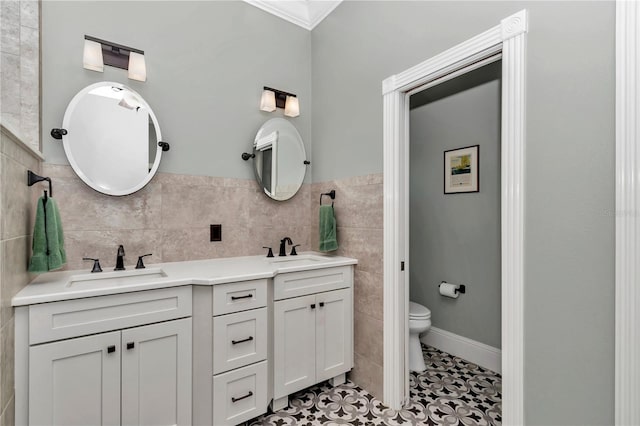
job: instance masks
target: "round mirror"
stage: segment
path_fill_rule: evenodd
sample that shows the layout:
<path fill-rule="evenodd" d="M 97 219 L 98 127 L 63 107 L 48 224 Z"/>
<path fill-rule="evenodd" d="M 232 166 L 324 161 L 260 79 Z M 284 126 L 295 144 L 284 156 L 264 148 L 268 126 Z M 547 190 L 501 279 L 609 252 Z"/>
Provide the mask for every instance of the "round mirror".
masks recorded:
<path fill-rule="evenodd" d="M 254 162 L 256 178 L 267 195 L 274 200 L 283 201 L 292 198 L 300 188 L 303 182 L 306 171 L 306 154 L 302 139 L 296 128 L 287 120 L 280 118 L 275 118 L 264 123 L 257 133 L 254 142 Z"/>
<path fill-rule="evenodd" d="M 157 143 L 162 140 L 159 125 L 154 113 L 144 99 L 136 92 L 122 84 L 110 82 L 101 82 L 82 89 L 69 103 L 64 116 L 63 127 L 68 132 L 63 137 L 64 150 L 71 166 L 76 173 L 85 183 L 98 192 L 115 196 L 128 195 L 141 189 L 154 177 L 161 159 L 162 147 Z"/>

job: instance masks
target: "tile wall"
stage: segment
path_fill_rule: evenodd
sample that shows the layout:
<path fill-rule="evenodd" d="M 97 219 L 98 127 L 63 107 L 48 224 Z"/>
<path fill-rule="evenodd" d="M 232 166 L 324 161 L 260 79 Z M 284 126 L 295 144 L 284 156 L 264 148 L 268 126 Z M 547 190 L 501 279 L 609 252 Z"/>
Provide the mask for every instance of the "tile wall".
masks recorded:
<path fill-rule="evenodd" d="M 310 220 L 310 185 L 303 185 L 299 193 L 290 201 L 279 203 L 268 199 L 253 179 L 236 179 L 159 173 L 144 189 L 130 196 L 114 197 L 97 193 L 82 182 L 69 166 L 44 163 L 43 173 L 55 182 L 55 197 L 59 206 L 64 229 L 67 254 L 67 269 L 90 269 L 92 262 L 82 262 L 83 256 L 100 258 L 103 269 L 114 268 L 117 248 L 120 243 L 126 248 L 125 264 L 135 264 L 138 255 L 154 253 L 145 263 L 168 262 L 261 254 L 267 252 L 261 247 L 270 245 L 276 253 L 280 239 L 288 235 L 296 244 L 301 244 L 300 250 L 309 250 Z M 210 224 L 222 224 L 222 242 L 210 242 Z"/>
<path fill-rule="evenodd" d="M 4 127 L 0 125 L 0 277 L 0 425 L 12 425 L 14 417 L 14 316 L 11 304 L 11 298 L 34 278 L 27 270 L 31 247 L 34 212 L 36 200 L 42 194 L 43 184 L 37 184 L 33 187 L 27 187 L 27 169 L 40 173 L 41 157 L 22 143 L 19 139 Z"/>
<path fill-rule="evenodd" d="M 351 380 L 381 400 L 383 395 L 383 174 L 376 174 L 311 184 L 311 229 L 310 240 L 312 249 L 317 250 L 318 244 L 318 206 L 320 194 L 335 189 L 336 195 L 334 206 L 338 226 L 337 235 L 339 247 L 336 254 L 358 259 L 354 277 L 354 326 L 355 366 L 350 375 Z M 324 197 L 324 204 L 330 201 L 329 197 Z"/>
<path fill-rule="evenodd" d="M 39 31 L 40 21 L 39 0 L 1 0 L 0 5 L 0 113 L 1 123 L 21 140 L 35 149 L 39 151 L 39 135 L 40 119 L 39 114 L 40 76 L 39 67 L 40 48 Z"/>

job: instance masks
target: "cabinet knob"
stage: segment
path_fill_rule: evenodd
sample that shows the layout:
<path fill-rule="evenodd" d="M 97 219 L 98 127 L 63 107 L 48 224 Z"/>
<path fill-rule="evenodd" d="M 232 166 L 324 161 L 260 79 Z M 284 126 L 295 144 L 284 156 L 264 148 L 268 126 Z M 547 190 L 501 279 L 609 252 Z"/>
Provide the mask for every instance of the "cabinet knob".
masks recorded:
<path fill-rule="evenodd" d="M 315 309 L 316 306 L 315 303 L 310 305 L 311 309 Z"/>
<path fill-rule="evenodd" d="M 324 307 L 325 303 L 324 302 L 320 302 L 319 305 L 320 307 Z"/>
<path fill-rule="evenodd" d="M 127 350 L 129 350 L 134 349 L 135 345 L 135 343 L 133 342 L 128 342 L 126 346 Z"/>
<path fill-rule="evenodd" d="M 116 351 L 116 346 L 114 345 L 110 345 L 112 346 L 108 346 L 107 351 L 108 353 L 112 353 Z"/>

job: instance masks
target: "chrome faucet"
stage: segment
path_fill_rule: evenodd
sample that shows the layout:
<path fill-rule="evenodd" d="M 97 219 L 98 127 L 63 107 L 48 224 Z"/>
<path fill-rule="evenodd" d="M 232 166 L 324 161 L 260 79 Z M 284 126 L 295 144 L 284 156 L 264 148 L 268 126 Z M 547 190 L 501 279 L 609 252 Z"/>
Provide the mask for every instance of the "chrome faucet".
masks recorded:
<path fill-rule="evenodd" d="M 114 270 L 116 271 L 125 270 L 124 263 L 124 259 L 125 253 L 123 245 L 119 245 L 117 252 L 116 266 Z"/>
<path fill-rule="evenodd" d="M 288 237 L 286 237 L 281 240 L 279 250 L 279 256 L 286 256 L 286 244 L 288 241 L 289 245 L 293 245 L 293 244 L 292 240 Z"/>

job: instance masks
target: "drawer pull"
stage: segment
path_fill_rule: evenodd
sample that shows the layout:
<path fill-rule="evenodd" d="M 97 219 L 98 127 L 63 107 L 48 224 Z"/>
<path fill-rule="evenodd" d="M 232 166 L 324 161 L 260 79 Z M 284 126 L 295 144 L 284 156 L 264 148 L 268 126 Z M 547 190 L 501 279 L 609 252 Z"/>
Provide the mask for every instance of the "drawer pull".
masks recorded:
<path fill-rule="evenodd" d="M 324 302 L 320 302 L 319 305 L 320 307 L 324 307 L 325 302 L 324 304 Z"/>
<path fill-rule="evenodd" d="M 311 309 L 315 309 L 316 307 L 315 303 L 310 305 Z"/>
<path fill-rule="evenodd" d="M 235 403 L 241 400 L 251 397 L 253 394 L 252 390 L 251 392 L 250 390 L 246 395 L 239 397 L 232 397 L 231 399 L 232 403 Z"/>
<path fill-rule="evenodd" d="M 128 342 L 126 346 L 127 350 L 129 350 L 134 349 L 135 345 L 135 343 L 133 342 Z"/>
<path fill-rule="evenodd" d="M 235 341 L 237 340 L 232 340 L 232 344 L 234 345 L 246 342 L 251 341 L 254 339 L 251 335 L 250 337 L 241 340 Z"/>
<path fill-rule="evenodd" d="M 232 296 L 231 299 L 233 301 L 243 299 L 252 298 L 253 296 L 253 294 L 247 294 L 249 295 L 241 296 Z"/>
<path fill-rule="evenodd" d="M 108 353 L 112 353 L 116 351 L 116 349 L 115 345 L 110 345 L 112 346 L 108 346 L 107 351 Z"/>

